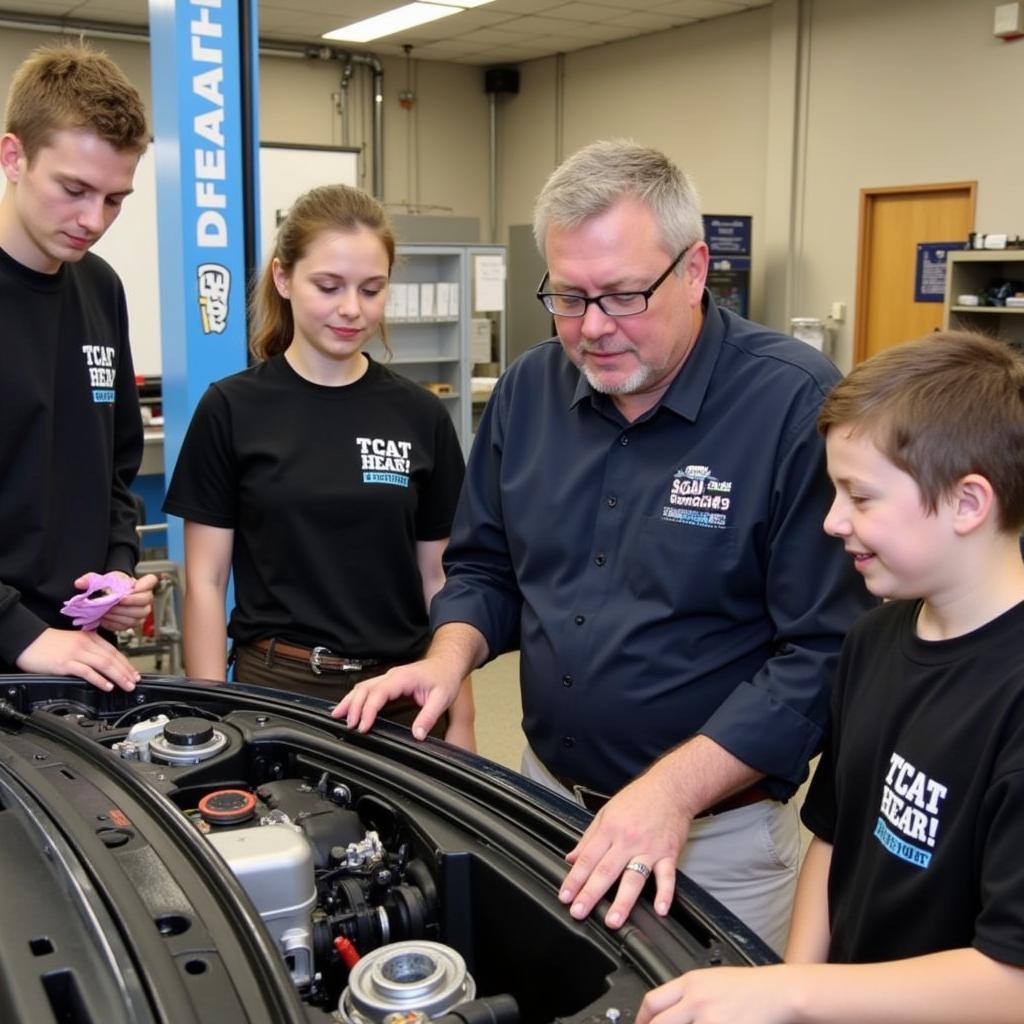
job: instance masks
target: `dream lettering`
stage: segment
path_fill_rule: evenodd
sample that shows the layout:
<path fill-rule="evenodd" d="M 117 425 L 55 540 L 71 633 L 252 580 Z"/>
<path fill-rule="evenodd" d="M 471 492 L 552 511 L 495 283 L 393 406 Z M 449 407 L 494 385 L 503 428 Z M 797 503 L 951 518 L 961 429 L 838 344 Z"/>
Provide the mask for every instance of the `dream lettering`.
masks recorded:
<path fill-rule="evenodd" d="M 212 149 L 197 141 L 193 150 L 196 179 L 195 190 L 196 205 L 200 210 L 196 223 L 196 242 L 199 247 L 226 247 L 228 243 L 227 219 L 221 211 L 227 207 L 227 195 L 215 184 L 226 179 L 225 141 L 223 133 L 224 99 L 221 89 L 223 81 L 223 51 L 220 43 L 223 33 L 223 25 L 212 20 L 211 9 L 221 9 L 221 0 L 190 0 L 191 5 L 199 8 L 197 20 L 190 21 L 192 61 L 217 65 L 192 77 L 192 89 L 195 96 L 209 104 L 210 108 L 193 117 L 193 131 L 197 137 L 212 145 Z"/>

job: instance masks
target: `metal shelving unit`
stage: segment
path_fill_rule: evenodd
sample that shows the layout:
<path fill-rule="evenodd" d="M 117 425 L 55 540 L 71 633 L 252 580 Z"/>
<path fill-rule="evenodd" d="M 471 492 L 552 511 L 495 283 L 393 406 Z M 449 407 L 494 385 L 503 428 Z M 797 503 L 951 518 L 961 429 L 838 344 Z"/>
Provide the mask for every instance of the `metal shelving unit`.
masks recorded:
<path fill-rule="evenodd" d="M 972 250 L 952 251 L 948 254 L 943 327 L 947 329 L 971 330 L 1004 340 L 1017 346 L 1024 346 L 1024 308 L 962 305 L 957 303 L 958 297 L 965 294 L 981 295 L 994 280 L 1013 280 L 1021 282 L 1021 290 L 1024 290 L 1024 250 L 1018 249 L 1001 250 Z"/>
<path fill-rule="evenodd" d="M 477 313 L 475 262 L 476 256 L 505 257 L 505 247 L 500 245 L 468 244 L 407 244 L 398 246 L 391 282 L 398 285 L 458 285 L 457 315 L 399 316 L 389 315 L 386 319 L 392 356 L 390 360 L 379 340 L 366 347 L 371 356 L 401 374 L 433 390 L 448 408 L 464 451 L 468 452 L 472 440 L 475 398 L 472 383 L 475 368 L 483 362 L 495 377 L 504 366 L 505 338 L 505 311 Z M 476 361 L 473 354 L 471 327 L 474 319 L 490 321 L 490 359 Z"/>

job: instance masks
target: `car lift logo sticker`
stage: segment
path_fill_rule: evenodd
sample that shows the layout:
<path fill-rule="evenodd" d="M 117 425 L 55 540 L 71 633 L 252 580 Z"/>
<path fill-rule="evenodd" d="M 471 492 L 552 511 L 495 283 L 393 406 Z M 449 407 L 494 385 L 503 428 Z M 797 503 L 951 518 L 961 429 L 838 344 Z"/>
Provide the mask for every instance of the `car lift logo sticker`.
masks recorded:
<path fill-rule="evenodd" d="M 230 271 L 225 266 L 214 263 L 199 264 L 197 270 L 199 297 L 199 310 L 204 334 L 223 333 L 227 325 L 229 295 L 230 291 Z"/>

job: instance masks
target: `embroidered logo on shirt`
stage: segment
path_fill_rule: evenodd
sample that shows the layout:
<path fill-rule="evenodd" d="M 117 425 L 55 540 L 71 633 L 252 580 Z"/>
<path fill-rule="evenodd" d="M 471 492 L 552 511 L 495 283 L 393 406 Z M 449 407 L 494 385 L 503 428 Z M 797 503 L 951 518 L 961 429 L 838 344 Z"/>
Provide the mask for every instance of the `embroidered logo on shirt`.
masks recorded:
<path fill-rule="evenodd" d="M 689 465 L 676 471 L 671 483 L 667 504 L 663 507 L 662 516 L 664 520 L 711 529 L 724 529 L 728 523 L 728 512 L 731 506 L 732 482 L 719 480 L 713 475 L 708 465 Z"/>
<path fill-rule="evenodd" d="M 94 404 L 113 404 L 115 400 L 115 391 L 116 371 L 114 363 L 115 348 L 111 346 L 83 345 L 82 349 L 88 369 Z"/>
<path fill-rule="evenodd" d="M 355 442 L 360 451 L 364 483 L 386 484 L 405 487 L 409 485 L 411 442 L 376 438 L 358 437 Z"/>
<path fill-rule="evenodd" d="M 940 806 L 948 791 L 946 786 L 933 780 L 897 753 L 893 751 L 883 786 L 880 813 L 873 834 L 890 853 L 918 867 L 925 868 L 929 866 L 940 823 Z"/>

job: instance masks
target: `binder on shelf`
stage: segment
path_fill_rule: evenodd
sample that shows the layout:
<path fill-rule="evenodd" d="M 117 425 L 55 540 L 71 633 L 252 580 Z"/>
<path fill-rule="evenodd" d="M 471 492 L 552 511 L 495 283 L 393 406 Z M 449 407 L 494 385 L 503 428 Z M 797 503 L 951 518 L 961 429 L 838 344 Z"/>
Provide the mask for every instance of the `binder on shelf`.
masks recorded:
<path fill-rule="evenodd" d="M 435 285 L 431 282 L 420 283 L 420 314 L 423 319 L 431 319 L 436 316 L 435 303 Z"/>
<path fill-rule="evenodd" d="M 442 319 L 450 316 L 450 285 L 446 282 L 437 282 L 435 287 L 436 293 L 436 316 Z"/>
<path fill-rule="evenodd" d="M 400 283 L 392 286 L 394 299 L 394 318 L 398 320 L 405 320 L 408 316 L 408 287 L 405 283 Z"/>

